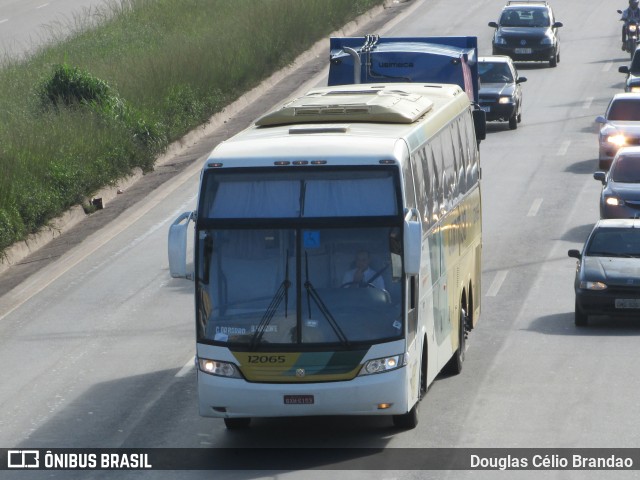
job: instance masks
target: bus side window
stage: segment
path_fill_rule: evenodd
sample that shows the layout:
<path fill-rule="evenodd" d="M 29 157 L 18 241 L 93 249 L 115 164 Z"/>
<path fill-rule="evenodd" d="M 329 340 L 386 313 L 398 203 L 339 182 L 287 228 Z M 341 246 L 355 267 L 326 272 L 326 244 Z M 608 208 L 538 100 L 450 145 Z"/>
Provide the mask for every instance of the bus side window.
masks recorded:
<path fill-rule="evenodd" d="M 414 172 L 411 166 L 412 162 L 406 162 L 403 168 L 402 174 L 403 178 L 405 194 L 406 207 L 410 209 L 416 207 L 416 193 L 414 187 Z"/>
<path fill-rule="evenodd" d="M 429 159 L 434 157 L 433 156 L 430 146 L 425 146 L 421 151 L 420 159 L 422 163 L 422 181 L 424 185 L 425 197 L 424 195 L 423 211 L 422 211 L 424 220 L 425 220 L 429 226 L 432 222 L 433 202 L 433 197 L 431 194 L 433 188 L 431 174 L 429 166 Z"/>
<path fill-rule="evenodd" d="M 438 219 L 440 215 L 442 194 L 442 188 L 440 180 L 440 173 L 438 167 L 438 159 L 441 155 L 441 150 L 439 136 L 436 136 L 432 143 L 433 147 L 431 176 L 432 180 L 432 219 Z"/>
<path fill-rule="evenodd" d="M 456 144 L 459 154 L 458 176 L 459 194 L 464 194 L 468 189 L 466 171 L 467 173 L 468 155 L 467 150 L 465 147 L 467 137 L 464 118 L 460 117 L 456 123 Z"/>
<path fill-rule="evenodd" d="M 426 196 L 427 196 L 424 179 L 425 178 L 423 165 L 424 165 L 425 150 L 423 148 L 410 158 L 414 173 L 414 184 L 418 209 L 422 217 L 426 216 L 425 213 Z"/>
<path fill-rule="evenodd" d="M 432 284 L 438 279 L 440 270 L 439 246 L 437 240 L 437 227 L 428 238 L 429 256 L 430 273 L 431 279 Z"/>
<path fill-rule="evenodd" d="M 410 303 L 409 307 L 412 311 L 413 310 L 415 309 L 417 304 L 416 297 L 416 276 L 411 276 L 410 279 Z M 414 331 L 417 329 L 413 329 Z"/>
<path fill-rule="evenodd" d="M 467 135 L 465 141 L 468 153 L 467 170 L 467 181 L 470 186 L 475 184 L 478 178 L 479 172 L 477 143 L 473 141 L 471 133 L 473 130 L 472 117 L 466 117 L 466 125 Z"/>
<path fill-rule="evenodd" d="M 458 196 L 459 192 L 458 171 L 458 164 L 459 157 L 457 128 L 455 123 L 452 123 L 449 130 L 448 140 L 450 145 L 448 149 L 450 152 L 449 161 L 447 162 L 447 166 L 449 181 L 449 205 L 453 204 L 454 199 Z"/>

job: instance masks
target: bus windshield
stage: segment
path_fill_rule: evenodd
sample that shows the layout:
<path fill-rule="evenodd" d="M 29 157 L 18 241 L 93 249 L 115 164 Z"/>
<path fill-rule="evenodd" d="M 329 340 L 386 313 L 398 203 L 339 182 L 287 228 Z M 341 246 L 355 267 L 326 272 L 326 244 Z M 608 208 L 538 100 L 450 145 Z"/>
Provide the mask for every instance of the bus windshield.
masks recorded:
<path fill-rule="evenodd" d="M 403 332 L 401 275 L 402 271 L 400 227 L 365 227 L 357 228 L 201 229 L 198 233 L 200 246 L 197 283 L 198 341 L 225 343 L 258 348 L 265 345 L 337 344 L 346 346 L 358 342 L 372 343 L 401 337 Z"/>
<path fill-rule="evenodd" d="M 398 214 L 398 202 L 392 169 L 324 169 L 314 170 L 310 167 L 279 171 L 254 169 L 252 173 L 209 170 L 205 175 L 199 217 L 203 219 L 266 219 L 363 216 L 389 216 Z"/>

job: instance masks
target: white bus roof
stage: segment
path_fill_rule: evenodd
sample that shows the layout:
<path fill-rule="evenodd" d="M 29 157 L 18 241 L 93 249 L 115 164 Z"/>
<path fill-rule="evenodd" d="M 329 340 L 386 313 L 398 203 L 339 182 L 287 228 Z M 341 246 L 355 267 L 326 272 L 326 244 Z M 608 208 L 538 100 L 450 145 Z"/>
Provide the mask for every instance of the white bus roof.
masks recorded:
<path fill-rule="evenodd" d="M 313 90 L 258 119 L 255 123 L 259 126 L 281 125 L 286 124 L 312 121 L 316 122 L 327 121 L 351 121 L 397 123 L 412 123 L 429 111 L 433 106 L 433 102 L 421 92 L 411 92 L 418 89 L 394 89 L 383 86 L 361 85 L 356 85 L 347 87 L 336 88 L 332 87 Z"/>
<path fill-rule="evenodd" d="M 400 149 L 413 148 L 438 131 L 452 119 L 469 106 L 469 99 L 459 86 L 447 84 L 396 83 L 349 85 L 317 88 L 258 119 L 254 125 L 217 146 L 205 163 L 223 163 L 223 167 L 272 166 L 274 161 L 325 160 L 334 165 L 378 163 L 380 159 L 401 159 Z"/>

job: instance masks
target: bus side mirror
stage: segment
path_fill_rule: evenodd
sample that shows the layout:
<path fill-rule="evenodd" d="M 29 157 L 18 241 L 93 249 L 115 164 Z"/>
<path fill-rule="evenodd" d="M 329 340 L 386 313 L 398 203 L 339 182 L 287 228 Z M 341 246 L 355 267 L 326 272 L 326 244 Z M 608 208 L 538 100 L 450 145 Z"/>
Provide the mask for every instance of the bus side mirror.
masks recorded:
<path fill-rule="evenodd" d="M 482 110 L 478 108 L 472 110 L 473 119 L 475 130 L 476 139 L 478 142 L 486 138 L 486 113 Z"/>
<path fill-rule="evenodd" d="M 407 275 L 417 275 L 420 271 L 422 246 L 422 226 L 419 215 L 416 209 L 412 209 L 405 215 L 404 228 L 404 270 Z"/>
<path fill-rule="evenodd" d="M 171 277 L 176 278 L 182 278 L 193 279 L 193 273 L 187 271 L 187 239 L 188 227 L 194 215 L 194 212 L 184 212 L 178 217 L 170 227 L 168 238 L 168 247 L 169 269 Z"/>

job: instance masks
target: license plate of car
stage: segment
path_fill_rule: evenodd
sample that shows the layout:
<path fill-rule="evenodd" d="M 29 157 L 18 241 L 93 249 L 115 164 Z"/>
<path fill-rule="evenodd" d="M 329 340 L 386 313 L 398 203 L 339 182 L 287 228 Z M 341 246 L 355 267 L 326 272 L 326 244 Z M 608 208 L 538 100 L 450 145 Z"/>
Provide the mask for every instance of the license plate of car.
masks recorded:
<path fill-rule="evenodd" d="M 289 405 L 307 405 L 314 404 L 314 395 L 284 395 L 284 404 Z"/>
<path fill-rule="evenodd" d="M 518 54 L 530 54 L 532 53 L 532 49 L 530 48 L 515 48 L 515 53 Z"/>
<path fill-rule="evenodd" d="M 489 112 L 491 111 L 491 107 L 489 106 L 480 106 L 481 110 L 483 110 L 485 112 Z"/>
<path fill-rule="evenodd" d="M 640 299 L 615 299 L 615 308 L 620 309 L 640 309 Z"/>

